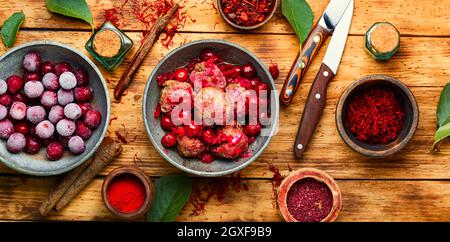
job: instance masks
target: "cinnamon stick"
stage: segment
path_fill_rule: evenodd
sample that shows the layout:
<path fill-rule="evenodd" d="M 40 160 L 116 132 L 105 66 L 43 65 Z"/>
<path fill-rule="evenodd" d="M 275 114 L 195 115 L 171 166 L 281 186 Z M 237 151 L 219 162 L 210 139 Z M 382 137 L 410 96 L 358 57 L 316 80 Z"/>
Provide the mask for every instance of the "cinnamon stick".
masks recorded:
<path fill-rule="evenodd" d="M 108 137 L 102 142 L 96 154 L 91 163 L 78 177 L 71 185 L 59 200 L 54 208 L 59 211 L 65 207 L 76 195 L 80 193 L 82 189 L 100 173 L 106 165 L 116 157 L 122 150 L 122 146 L 114 141 L 112 138 Z"/>
<path fill-rule="evenodd" d="M 145 37 L 142 44 L 121 77 L 114 91 L 114 96 L 116 100 L 120 100 L 123 93 L 128 86 L 131 82 L 138 68 L 162 32 L 165 27 L 169 22 L 180 6 L 176 3 L 168 12 L 167 14 L 163 16 L 158 18 L 148 34 Z"/>
<path fill-rule="evenodd" d="M 75 184 L 80 184 L 80 180 L 83 180 L 83 183 L 87 184 L 102 170 L 105 165 L 122 151 L 122 148 L 120 144 L 116 144 L 112 138 L 106 137 L 95 154 L 93 158 L 85 162 L 78 167 L 68 173 L 62 180 L 49 194 L 47 198 L 41 205 L 39 208 L 39 211 L 42 216 L 46 216 L 64 196 L 65 201 L 68 198 L 66 194 L 68 190 L 71 190 L 71 193 L 75 192 L 71 187 Z M 86 173 L 95 174 L 92 178 L 85 175 Z M 98 164 L 105 164 L 102 166 Z M 77 192 L 81 191 L 82 188 Z"/>

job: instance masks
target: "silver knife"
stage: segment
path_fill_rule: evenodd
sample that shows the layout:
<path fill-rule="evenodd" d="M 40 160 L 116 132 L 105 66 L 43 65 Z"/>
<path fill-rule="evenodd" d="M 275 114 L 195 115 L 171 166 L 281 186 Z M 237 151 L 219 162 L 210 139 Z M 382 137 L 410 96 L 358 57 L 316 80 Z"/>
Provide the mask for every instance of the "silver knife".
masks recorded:
<path fill-rule="evenodd" d="M 289 73 L 280 93 L 280 102 L 286 105 L 290 104 L 307 70 L 321 46 L 327 38 L 335 29 L 345 12 L 347 8 L 352 0 L 331 0 L 320 19 L 304 43 L 301 51 L 297 57 Z"/>
<path fill-rule="evenodd" d="M 353 15 L 354 2 L 351 0 L 351 1 L 342 18 L 334 31 L 326 52 L 321 66 L 312 84 L 305 106 L 294 146 L 294 151 L 295 155 L 299 160 L 304 152 L 314 132 L 322 114 L 326 101 L 326 94 L 328 83 L 337 72 L 344 50 Z"/>

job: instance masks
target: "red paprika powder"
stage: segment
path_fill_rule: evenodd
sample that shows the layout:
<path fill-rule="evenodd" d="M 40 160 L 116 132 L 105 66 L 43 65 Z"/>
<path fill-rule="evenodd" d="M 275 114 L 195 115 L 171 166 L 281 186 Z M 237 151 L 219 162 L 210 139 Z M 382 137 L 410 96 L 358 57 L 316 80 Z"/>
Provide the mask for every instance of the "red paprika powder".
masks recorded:
<path fill-rule="evenodd" d="M 294 183 L 287 194 L 287 207 L 290 213 L 297 221 L 304 222 L 319 222 L 326 218 L 332 209 L 333 201 L 333 197 L 331 191 L 326 184 L 315 179 L 311 178 L 305 178 Z"/>
<path fill-rule="evenodd" d="M 122 213 L 130 213 L 134 212 L 138 210 L 144 205 L 146 197 L 145 189 L 144 185 L 140 179 L 132 175 L 128 174 L 121 174 L 112 180 L 107 191 L 107 198 L 110 204 L 118 211 Z"/>
<path fill-rule="evenodd" d="M 346 125 L 348 129 L 359 141 L 370 144 L 387 144 L 395 140 L 403 129 L 405 114 L 403 109 L 393 91 L 389 89 L 378 87 L 374 88 L 368 89 L 356 95 L 349 103 L 346 116 Z"/>

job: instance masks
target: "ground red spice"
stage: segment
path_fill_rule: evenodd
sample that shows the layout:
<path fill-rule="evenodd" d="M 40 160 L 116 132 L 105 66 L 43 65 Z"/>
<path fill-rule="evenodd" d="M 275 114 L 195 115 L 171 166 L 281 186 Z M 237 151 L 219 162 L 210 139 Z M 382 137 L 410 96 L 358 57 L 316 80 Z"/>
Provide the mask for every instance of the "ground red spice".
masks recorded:
<path fill-rule="evenodd" d="M 327 185 L 312 178 L 307 178 L 296 182 L 292 186 L 289 191 L 287 195 L 287 207 L 292 216 L 297 220 L 301 222 L 318 222 L 324 219 L 330 212 L 332 208 L 333 200 L 332 194 L 330 190 Z"/>
<path fill-rule="evenodd" d="M 272 0 L 221 0 L 223 11 L 228 18 L 233 22 L 239 25 L 246 26 L 252 26 L 258 24 L 262 22 L 267 18 L 271 11 L 273 2 Z"/>
<path fill-rule="evenodd" d="M 202 214 L 206 211 L 206 205 L 211 199 L 215 197 L 222 204 L 228 192 L 233 191 L 238 193 L 242 191 L 248 191 L 248 185 L 247 181 L 241 178 L 241 174 L 237 173 L 224 178 L 219 178 L 207 180 L 201 183 L 197 183 L 193 186 L 191 196 L 189 200 L 193 207 L 190 216 L 198 216 Z"/>
<path fill-rule="evenodd" d="M 116 177 L 112 180 L 108 189 L 107 190 L 107 198 L 110 203 L 114 208 L 120 212 L 125 213 L 131 213 L 136 211 L 140 209 L 144 204 L 146 197 L 145 188 L 141 181 L 137 177 L 127 174 L 123 174 Z"/>
<path fill-rule="evenodd" d="M 359 141 L 371 144 L 387 144 L 393 141 L 397 138 L 403 127 L 405 117 L 405 113 L 393 91 L 385 88 L 371 88 L 357 95 L 350 101 L 346 115 L 346 125 L 348 129 Z"/>

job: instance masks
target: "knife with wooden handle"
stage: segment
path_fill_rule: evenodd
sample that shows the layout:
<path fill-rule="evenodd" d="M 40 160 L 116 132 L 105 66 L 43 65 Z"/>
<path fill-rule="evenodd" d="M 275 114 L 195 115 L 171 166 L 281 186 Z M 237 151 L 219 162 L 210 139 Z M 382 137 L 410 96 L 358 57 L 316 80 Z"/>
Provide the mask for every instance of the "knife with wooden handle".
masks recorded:
<path fill-rule="evenodd" d="M 322 16 L 309 35 L 305 42 L 292 67 L 282 88 L 280 95 L 280 102 L 287 106 L 290 104 L 306 72 L 322 45 L 338 24 L 349 4 L 353 0 L 331 0 Z"/>
<path fill-rule="evenodd" d="M 345 47 L 346 42 L 353 15 L 353 0 L 351 0 L 349 5 L 334 32 L 326 52 L 321 66 L 313 82 L 307 99 L 294 145 L 294 153 L 297 159 L 301 158 L 318 124 L 326 103 L 326 95 L 328 84 L 332 78 L 337 72 Z"/>

